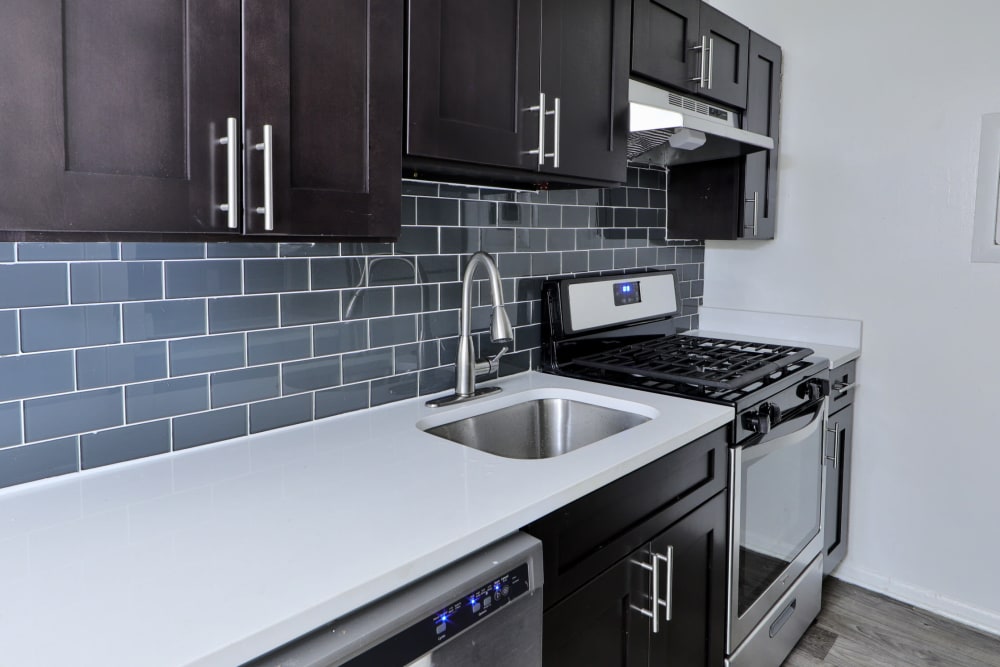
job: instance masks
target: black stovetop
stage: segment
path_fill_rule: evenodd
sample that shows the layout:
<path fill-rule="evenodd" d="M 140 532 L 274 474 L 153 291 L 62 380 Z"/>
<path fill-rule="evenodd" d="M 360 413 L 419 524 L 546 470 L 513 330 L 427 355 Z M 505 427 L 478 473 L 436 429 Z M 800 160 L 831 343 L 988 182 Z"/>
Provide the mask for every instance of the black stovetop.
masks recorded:
<path fill-rule="evenodd" d="M 604 347 L 598 351 L 563 360 L 559 367 L 560 373 L 586 379 L 629 387 L 736 405 L 757 392 L 782 382 L 814 364 L 803 360 L 814 352 L 807 348 L 746 342 L 687 335 L 672 335 Z"/>

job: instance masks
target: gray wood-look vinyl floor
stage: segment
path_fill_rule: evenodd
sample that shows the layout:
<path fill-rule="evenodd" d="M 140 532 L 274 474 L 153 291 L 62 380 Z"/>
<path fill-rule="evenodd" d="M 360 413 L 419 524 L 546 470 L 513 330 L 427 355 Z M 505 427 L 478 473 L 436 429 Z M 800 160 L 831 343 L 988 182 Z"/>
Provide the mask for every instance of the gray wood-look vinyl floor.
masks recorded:
<path fill-rule="evenodd" d="M 839 667 L 954 667 L 1000 667 L 1000 639 L 870 591 L 830 578 L 825 583 L 822 611 L 786 661 L 783 667 L 811 667 L 835 665 Z"/>

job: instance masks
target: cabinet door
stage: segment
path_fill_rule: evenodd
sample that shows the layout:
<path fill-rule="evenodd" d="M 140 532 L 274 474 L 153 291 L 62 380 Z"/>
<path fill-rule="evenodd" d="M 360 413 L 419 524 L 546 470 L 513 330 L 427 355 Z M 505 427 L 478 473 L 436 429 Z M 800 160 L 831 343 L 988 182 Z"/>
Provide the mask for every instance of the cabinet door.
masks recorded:
<path fill-rule="evenodd" d="M 528 109 L 539 104 L 541 0 L 426 0 L 409 4 L 407 151 L 409 155 L 487 165 L 537 170 L 539 157 L 528 152 L 538 146 L 539 111 Z"/>
<path fill-rule="evenodd" d="M 825 447 L 825 487 L 824 552 L 824 571 L 827 575 L 841 562 L 846 554 L 848 539 L 849 523 L 850 482 L 852 463 L 853 407 L 852 405 L 828 417 Z"/>
<path fill-rule="evenodd" d="M 542 26 L 542 63 L 541 84 L 550 111 L 554 109 L 555 99 L 559 99 L 558 124 L 555 114 L 547 117 L 546 152 L 558 154 L 559 168 L 555 167 L 555 155 L 546 159 L 542 172 L 621 182 L 625 182 L 627 156 L 630 1 L 626 0 L 544 0 Z"/>
<path fill-rule="evenodd" d="M 226 215 L 217 208 L 226 201 L 226 147 L 217 142 L 226 132 L 227 118 L 241 116 L 240 1 L 224 0 L 184 3 L 173 0 L 76 0 L 68 3 L 49 0 L 6 0 L 0 4 L 0 68 L 4 79 L 0 94 L 3 122 L 0 128 L 0 229 L 15 231 L 150 232 L 227 232 Z"/>
<path fill-rule="evenodd" d="M 740 235 L 744 238 L 773 239 L 776 224 L 779 111 L 781 74 L 781 48 L 755 33 L 751 33 L 746 112 L 744 118 L 745 129 L 772 137 L 776 143 L 775 149 L 754 153 L 745 157 L 744 196 L 744 209 Z"/>
<path fill-rule="evenodd" d="M 584 664 L 605 667 L 646 667 L 649 659 L 650 621 L 640 610 L 651 610 L 651 574 L 643 565 L 650 562 L 649 549 L 643 548 L 626 557 L 558 604 L 545 612 L 543 620 L 543 664 L 547 667 L 579 667 Z"/>
<path fill-rule="evenodd" d="M 708 5 L 702 4 L 700 15 L 700 33 L 709 40 L 710 48 L 708 67 L 708 85 L 698 89 L 698 93 L 740 109 L 747 108 L 747 77 L 749 54 L 750 31 L 746 26 Z"/>
<path fill-rule="evenodd" d="M 700 44 L 699 19 L 701 0 L 634 0 L 632 30 L 632 72 L 642 78 L 690 91 L 697 91 L 697 83 L 692 80 L 698 76 L 701 54 L 692 47 Z"/>
<path fill-rule="evenodd" d="M 398 0 L 291 0 L 284 2 L 245 0 L 246 76 L 245 80 L 246 204 L 246 232 L 256 234 L 362 237 L 395 237 L 399 228 L 401 158 L 403 6 Z M 273 167 L 273 230 L 266 229 L 265 216 L 257 210 L 265 208 L 265 161 L 268 156 Z M 254 147 L 262 143 L 265 125 L 272 127 L 273 153 L 269 156 Z"/>
<path fill-rule="evenodd" d="M 660 606 L 660 614 L 670 613 L 671 619 L 660 624 L 659 633 L 651 635 L 650 665 L 682 665 L 686 667 L 713 667 L 723 664 L 725 643 L 727 566 L 726 538 L 728 501 L 726 493 L 720 493 L 654 539 L 651 545 L 653 553 L 670 557 L 671 564 L 661 561 L 659 598 L 666 602 L 666 607 Z"/>

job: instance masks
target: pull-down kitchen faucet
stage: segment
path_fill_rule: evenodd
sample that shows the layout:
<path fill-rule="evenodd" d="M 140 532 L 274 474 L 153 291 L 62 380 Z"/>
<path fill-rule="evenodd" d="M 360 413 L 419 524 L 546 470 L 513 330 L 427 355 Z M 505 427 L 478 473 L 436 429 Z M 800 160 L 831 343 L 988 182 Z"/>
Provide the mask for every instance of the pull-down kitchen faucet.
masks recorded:
<path fill-rule="evenodd" d="M 462 295 L 460 318 L 460 334 L 456 366 L 456 386 L 454 394 L 429 401 L 426 404 L 431 407 L 438 407 L 458 403 L 502 390 L 498 387 L 475 388 L 476 376 L 493 372 L 498 368 L 499 358 L 509 350 L 506 346 L 513 341 L 513 333 L 511 324 L 504 309 L 500 277 L 495 263 L 490 255 L 484 252 L 476 252 L 470 259 L 463 274 Z M 504 345 L 498 354 L 490 359 L 477 362 L 475 358 L 474 346 L 471 334 L 471 308 L 473 280 L 476 269 L 481 265 L 486 269 L 490 283 L 493 310 L 490 329 L 490 337 L 492 342 Z"/>

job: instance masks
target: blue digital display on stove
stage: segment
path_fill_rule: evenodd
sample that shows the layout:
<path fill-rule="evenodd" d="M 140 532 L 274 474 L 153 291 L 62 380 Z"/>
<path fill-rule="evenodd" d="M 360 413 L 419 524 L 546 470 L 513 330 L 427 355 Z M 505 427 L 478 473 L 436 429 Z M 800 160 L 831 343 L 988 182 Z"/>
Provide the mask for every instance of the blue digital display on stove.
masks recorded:
<path fill-rule="evenodd" d="M 641 303 L 641 298 L 639 286 L 639 281 L 630 281 L 628 282 L 621 282 L 613 283 L 614 300 L 615 306 L 620 306 Z"/>

